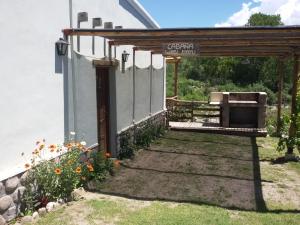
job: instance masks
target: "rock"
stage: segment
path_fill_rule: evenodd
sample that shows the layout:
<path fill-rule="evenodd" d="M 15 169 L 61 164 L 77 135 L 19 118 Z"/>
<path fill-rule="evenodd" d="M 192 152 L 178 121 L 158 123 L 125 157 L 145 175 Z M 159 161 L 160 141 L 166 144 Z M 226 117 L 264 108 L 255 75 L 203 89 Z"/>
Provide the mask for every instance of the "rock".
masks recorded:
<path fill-rule="evenodd" d="M 20 202 L 22 197 L 23 197 L 24 192 L 26 189 L 25 187 L 21 186 L 19 187 L 15 190 L 11 196 L 13 200 L 13 202 L 18 203 L 16 202 Z"/>
<path fill-rule="evenodd" d="M 66 201 L 62 199 L 58 199 L 57 202 L 59 205 L 63 205 L 65 202 Z"/>
<path fill-rule="evenodd" d="M 31 224 L 33 220 L 32 217 L 33 216 L 24 216 L 21 220 L 21 224 Z"/>
<path fill-rule="evenodd" d="M 5 184 L 5 188 L 6 192 L 10 194 L 11 193 L 15 191 L 15 190 L 18 186 L 19 182 L 19 178 L 17 177 L 11 177 L 13 178 L 8 178 L 10 179 L 6 180 Z"/>
<path fill-rule="evenodd" d="M 4 218 L 0 215 L 0 225 L 6 225 L 6 222 Z"/>
<path fill-rule="evenodd" d="M 81 187 L 82 188 L 75 189 L 72 191 L 71 196 L 72 200 L 76 201 L 84 199 L 85 190 Z"/>
<path fill-rule="evenodd" d="M 1 181 L 0 184 L 0 198 L 5 195 L 6 195 L 5 191 L 5 187 Z"/>
<path fill-rule="evenodd" d="M 11 207 L 7 210 L 6 211 L 3 215 L 3 216 L 7 222 L 8 221 L 9 221 L 15 218 L 16 218 L 16 217 L 18 214 L 18 210 L 16 206 L 13 206 Z"/>
<path fill-rule="evenodd" d="M 37 220 L 39 217 L 39 213 L 38 212 L 34 212 L 32 215 L 33 220 Z"/>
<path fill-rule="evenodd" d="M 6 211 L 13 203 L 13 201 L 11 197 L 7 195 L 5 196 L 0 198 L 0 213 L 2 213 Z"/>
<path fill-rule="evenodd" d="M 55 207 L 55 203 L 53 202 L 49 202 L 46 206 L 47 212 L 48 212 L 52 211 Z"/>
<path fill-rule="evenodd" d="M 38 209 L 39 216 L 44 216 L 47 212 L 46 208 L 44 207 Z"/>
<path fill-rule="evenodd" d="M 60 206 L 61 205 L 57 202 L 54 202 L 54 208 L 56 208 Z"/>
<path fill-rule="evenodd" d="M 25 174 L 24 172 L 20 178 L 20 181 L 21 185 L 25 185 L 26 180 L 28 175 L 28 171 L 25 172 Z"/>

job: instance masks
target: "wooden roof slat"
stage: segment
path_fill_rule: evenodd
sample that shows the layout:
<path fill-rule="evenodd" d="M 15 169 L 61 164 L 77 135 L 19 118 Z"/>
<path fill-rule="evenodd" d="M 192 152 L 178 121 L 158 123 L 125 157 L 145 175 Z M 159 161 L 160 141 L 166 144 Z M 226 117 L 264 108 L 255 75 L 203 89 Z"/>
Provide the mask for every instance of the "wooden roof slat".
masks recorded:
<path fill-rule="evenodd" d="M 94 36 L 100 36 L 109 39 L 110 45 L 133 45 L 138 50 L 152 51 L 155 54 L 164 54 L 164 50 L 163 45 L 169 43 L 175 43 L 193 42 L 199 46 L 201 56 L 266 56 L 294 54 L 299 54 L 300 42 L 300 26 L 281 26 L 277 27 L 239 27 L 217 28 L 176 28 L 154 29 L 124 29 L 120 30 L 106 29 L 67 29 L 63 31 L 67 35 Z"/>

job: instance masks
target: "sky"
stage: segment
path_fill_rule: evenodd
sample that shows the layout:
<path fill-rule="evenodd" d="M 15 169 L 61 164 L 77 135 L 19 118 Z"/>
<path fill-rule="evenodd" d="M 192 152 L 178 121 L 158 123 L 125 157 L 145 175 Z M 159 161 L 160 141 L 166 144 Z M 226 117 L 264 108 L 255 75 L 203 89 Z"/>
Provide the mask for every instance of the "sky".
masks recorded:
<path fill-rule="evenodd" d="M 138 0 L 150 14 L 158 23 L 162 28 L 171 27 L 211 27 L 216 26 L 220 27 L 237 26 L 241 26 L 245 25 L 252 14 L 260 12 L 267 14 L 280 14 L 283 22 L 286 25 L 300 25 L 300 0 Z"/>

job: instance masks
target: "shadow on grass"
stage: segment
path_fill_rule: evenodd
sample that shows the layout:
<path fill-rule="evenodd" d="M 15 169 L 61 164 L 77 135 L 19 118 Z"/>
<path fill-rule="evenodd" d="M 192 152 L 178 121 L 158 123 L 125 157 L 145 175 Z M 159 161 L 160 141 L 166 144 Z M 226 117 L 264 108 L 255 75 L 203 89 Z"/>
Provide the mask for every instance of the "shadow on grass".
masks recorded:
<path fill-rule="evenodd" d="M 216 157 L 212 152 L 211 156 L 205 147 L 205 145 L 201 146 L 201 140 L 198 148 L 189 148 L 189 142 L 176 141 L 176 139 L 185 138 L 180 135 L 183 132 L 177 132 L 172 131 L 172 136 L 179 134 L 174 141 L 176 145 L 176 149 L 171 150 L 167 143 L 163 144 L 155 144 L 150 147 L 158 150 L 148 150 L 142 151 L 132 160 L 123 163 L 120 169 L 115 176 L 107 180 L 102 184 L 93 190 L 101 193 L 143 200 L 156 200 L 202 204 L 246 211 L 250 211 L 269 212 L 266 206 L 263 198 L 258 150 L 255 137 L 239 137 L 233 140 L 233 146 L 232 151 L 226 151 L 225 157 Z M 227 139 L 222 135 L 213 134 L 216 140 L 214 144 L 218 151 L 222 151 L 222 140 Z M 284 212 L 299 213 L 299 210 L 274 210 L 270 212 L 279 213 Z M 242 159 L 244 155 L 251 156 L 251 160 L 236 160 L 237 151 Z M 194 137 L 199 135 L 199 140 L 203 139 L 202 134 L 194 134 Z M 188 153 L 181 152 L 186 148 L 190 149 Z M 246 146 L 250 145 L 252 147 L 246 147 L 241 143 L 247 143 Z"/>

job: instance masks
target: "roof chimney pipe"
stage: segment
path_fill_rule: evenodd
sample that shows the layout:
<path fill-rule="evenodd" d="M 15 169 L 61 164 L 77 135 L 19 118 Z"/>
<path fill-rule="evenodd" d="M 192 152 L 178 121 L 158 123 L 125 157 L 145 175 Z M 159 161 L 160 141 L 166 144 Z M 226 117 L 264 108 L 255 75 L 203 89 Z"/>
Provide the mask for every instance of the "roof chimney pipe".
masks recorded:
<path fill-rule="evenodd" d="M 88 13 L 86 12 L 79 12 L 77 15 L 77 28 L 80 28 L 80 23 L 83 22 L 87 22 L 88 20 Z M 78 34 L 77 39 L 77 50 L 79 53 L 80 49 L 80 37 Z"/>
<path fill-rule="evenodd" d="M 104 29 L 113 29 L 113 22 L 104 22 Z M 106 57 L 106 38 L 104 38 L 104 57 Z"/>
<path fill-rule="evenodd" d="M 95 27 L 98 27 L 102 26 L 102 19 L 98 17 L 99 18 L 93 18 L 92 21 L 92 28 L 95 29 Z M 95 52 L 95 38 L 96 37 L 92 36 L 92 53 L 94 56 Z"/>

